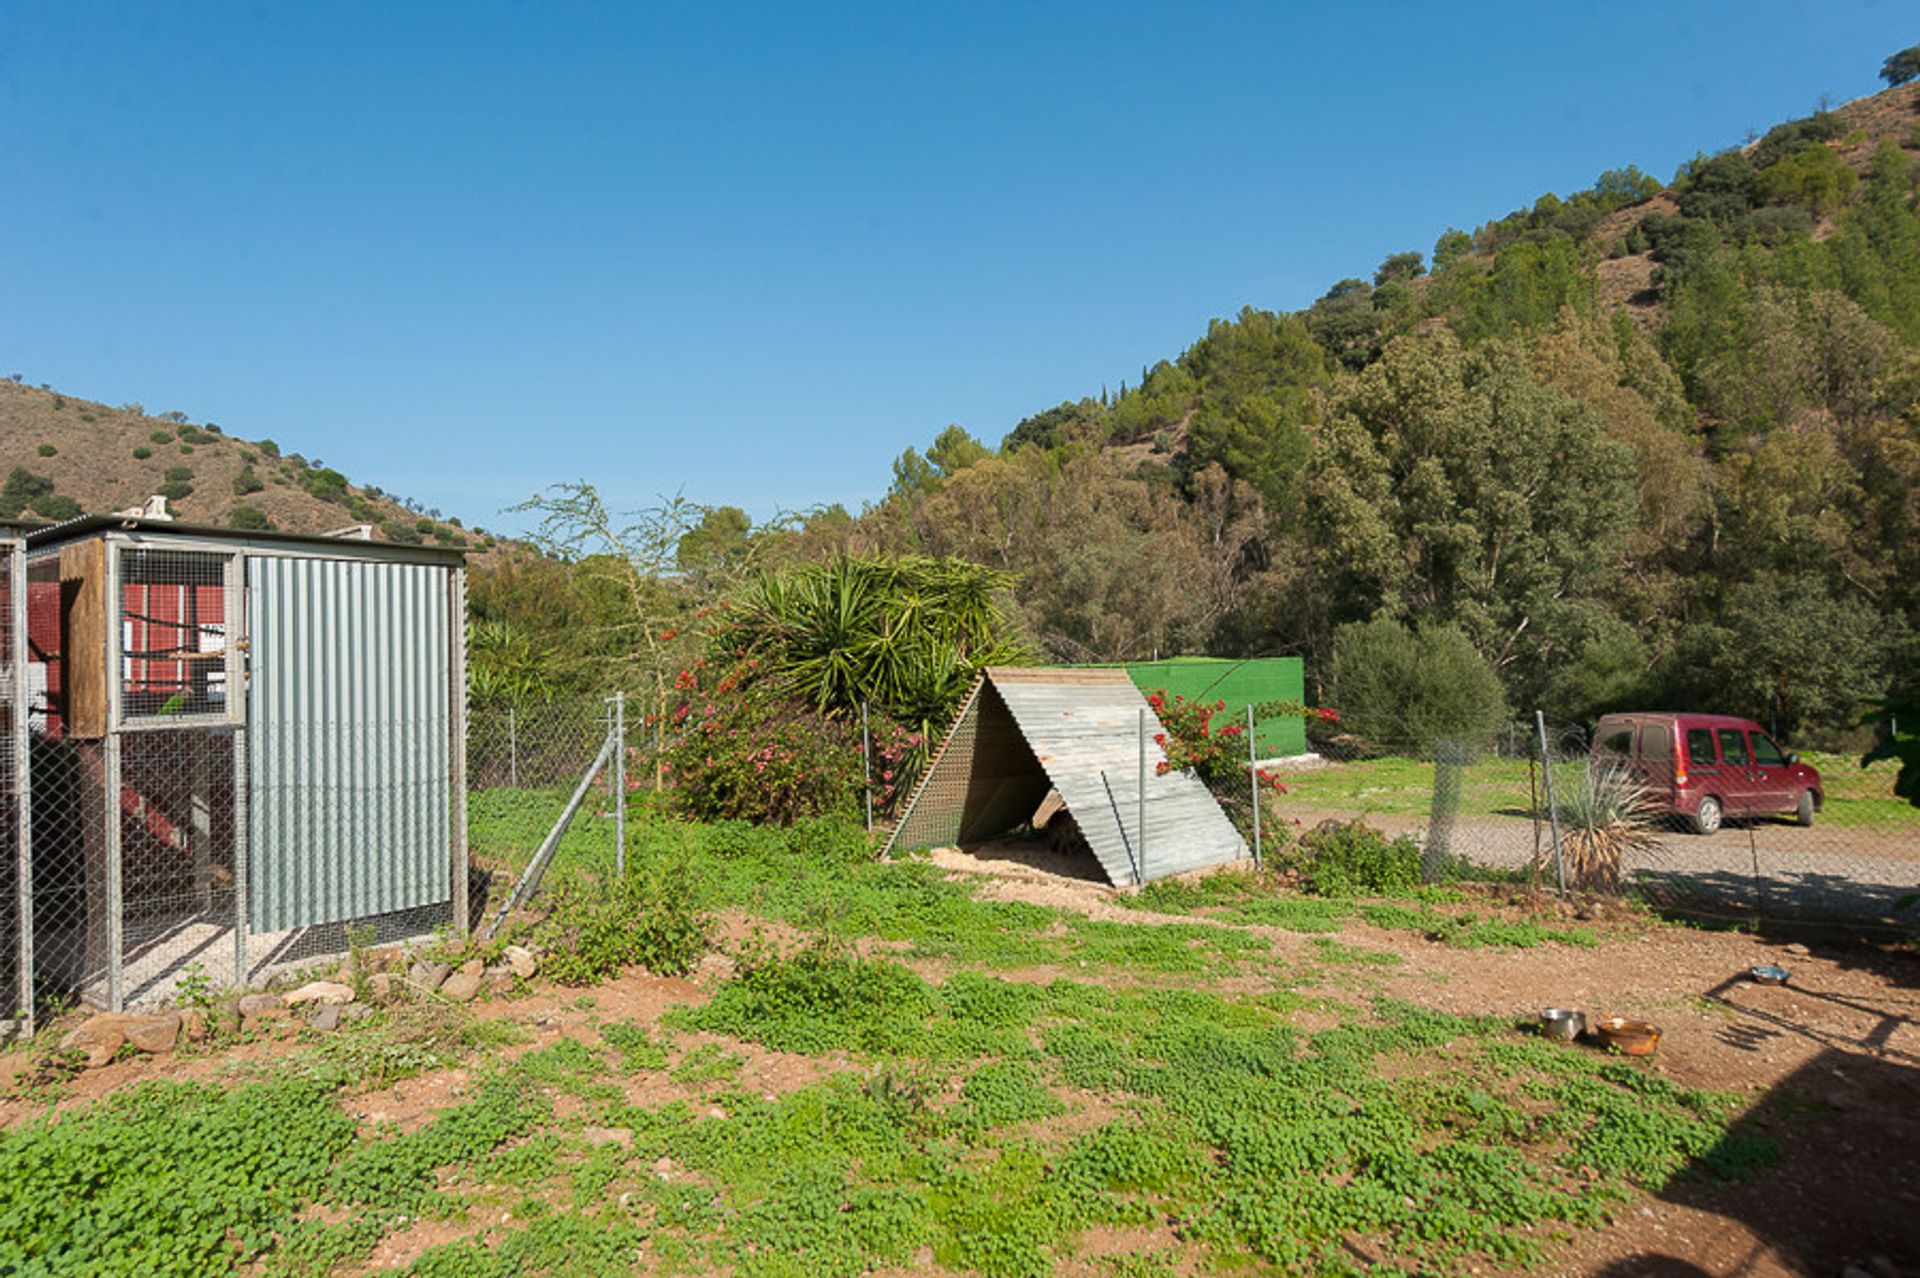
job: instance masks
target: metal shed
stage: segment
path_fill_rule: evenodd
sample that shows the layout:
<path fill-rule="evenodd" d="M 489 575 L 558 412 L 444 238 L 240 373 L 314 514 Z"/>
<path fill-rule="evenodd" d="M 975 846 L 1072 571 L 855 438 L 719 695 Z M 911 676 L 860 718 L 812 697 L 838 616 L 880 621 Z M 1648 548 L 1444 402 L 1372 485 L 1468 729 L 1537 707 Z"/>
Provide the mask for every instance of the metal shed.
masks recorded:
<path fill-rule="evenodd" d="M 1111 884 L 1137 884 L 1246 857 L 1247 846 L 1202 782 L 1185 772 L 1157 773 L 1166 753 L 1154 742 L 1164 729 L 1124 669 L 994 668 L 983 672 L 910 799 L 903 818 L 886 845 L 888 852 L 985 840 L 1015 831 L 1029 822 L 1051 790 L 1057 791 Z"/>
<path fill-rule="evenodd" d="M 448 925 L 466 931 L 464 556 L 457 550 L 91 516 L 28 534 L 20 622 L 27 650 L 20 668 L 32 805 L 13 892 L 20 939 L 12 976 L 22 1010 L 59 993 L 110 1009 L 166 998 L 189 970 L 217 987 L 247 984 L 275 965 L 347 949 L 351 931 L 382 942 Z"/>

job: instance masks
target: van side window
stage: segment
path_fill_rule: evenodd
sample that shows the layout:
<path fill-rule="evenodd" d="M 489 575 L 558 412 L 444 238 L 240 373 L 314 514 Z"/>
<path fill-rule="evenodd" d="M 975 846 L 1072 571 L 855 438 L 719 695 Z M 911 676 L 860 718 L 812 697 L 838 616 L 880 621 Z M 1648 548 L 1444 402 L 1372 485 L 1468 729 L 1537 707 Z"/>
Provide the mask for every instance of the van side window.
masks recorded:
<path fill-rule="evenodd" d="M 1747 766 L 1750 762 L 1744 732 L 1738 729 L 1728 729 L 1722 728 L 1718 733 L 1722 757 L 1725 764 L 1729 766 Z"/>
<path fill-rule="evenodd" d="M 1630 726 L 1607 732 L 1601 739 L 1600 746 L 1605 753 L 1625 757 L 1631 755 L 1633 731 Z"/>
<path fill-rule="evenodd" d="M 1639 756 L 1644 760 L 1668 761 L 1671 756 L 1671 732 L 1668 725 L 1660 724 L 1642 725 L 1639 731 Z"/>
<path fill-rule="evenodd" d="M 1751 736 L 1755 763 L 1762 766 L 1779 767 L 1787 766 L 1784 752 L 1764 732 L 1753 732 Z"/>
<path fill-rule="evenodd" d="M 1687 730 L 1686 745 L 1688 758 L 1695 767 L 1712 767 L 1716 761 L 1712 730 L 1703 728 L 1695 728 Z"/>

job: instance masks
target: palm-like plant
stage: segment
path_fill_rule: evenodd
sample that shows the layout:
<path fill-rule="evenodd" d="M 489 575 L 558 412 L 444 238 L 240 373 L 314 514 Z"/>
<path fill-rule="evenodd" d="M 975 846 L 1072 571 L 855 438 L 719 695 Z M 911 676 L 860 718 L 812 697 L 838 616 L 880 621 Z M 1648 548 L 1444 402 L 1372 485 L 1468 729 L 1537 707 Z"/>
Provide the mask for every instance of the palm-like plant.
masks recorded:
<path fill-rule="evenodd" d="M 957 709 L 979 670 L 991 665 L 1028 663 L 1031 658 L 1000 601 L 1012 584 L 1011 576 L 973 563 L 925 557 L 845 556 L 830 561 L 755 577 L 730 603 L 718 644 L 733 657 L 756 662 L 757 676 L 778 694 L 794 698 L 829 716 L 857 715 L 862 703 L 931 737 Z"/>
<path fill-rule="evenodd" d="M 1628 853 L 1657 846 L 1657 811 L 1650 791 L 1625 768 L 1589 765 L 1583 778 L 1559 797 L 1558 814 L 1561 825 L 1561 844 L 1570 883 L 1584 890 L 1617 894 L 1621 888 L 1623 866 Z"/>

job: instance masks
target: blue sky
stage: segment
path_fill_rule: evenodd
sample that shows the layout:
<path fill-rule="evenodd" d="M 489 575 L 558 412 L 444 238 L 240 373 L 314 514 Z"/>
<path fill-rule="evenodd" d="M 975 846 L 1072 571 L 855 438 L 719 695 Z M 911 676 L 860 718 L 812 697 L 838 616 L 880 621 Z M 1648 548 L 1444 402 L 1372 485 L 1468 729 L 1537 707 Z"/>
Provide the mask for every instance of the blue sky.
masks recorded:
<path fill-rule="evenodd" d="M 880 496 L 894 456 L 955 421 L 992 443 L 1030 412 L 1129 380 L 1243 305 L 1294 309 L 1397 249 L 1427 250 L 1449 224 L 1466 228 L 1630 162 L 1665 179 L 1682 160 L 1815 108 L 1877 90 L 1880 60 L 1920 38 L 1910 4 L 1309 5 L 1039 4 L 90 3 L 0 0 L 0 371 L 113 404 L 131 400 L 282 445 L 476 523 L 513 528 L 500 509 L 550 482 L 587 478 L 625 506 L 671 492 L 766 513 Z"/>

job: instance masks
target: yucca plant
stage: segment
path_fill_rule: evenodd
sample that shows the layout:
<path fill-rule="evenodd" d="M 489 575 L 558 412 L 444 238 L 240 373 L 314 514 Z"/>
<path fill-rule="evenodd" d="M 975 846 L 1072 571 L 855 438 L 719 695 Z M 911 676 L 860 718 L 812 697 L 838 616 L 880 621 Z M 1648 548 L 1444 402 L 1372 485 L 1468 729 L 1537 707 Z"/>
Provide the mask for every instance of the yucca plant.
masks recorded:
<path fill-rule="evenodd" d="M 753 577 L 727 604 L 724 623 L 716 635 L 717 647 L 742 665 L 752 661 L 755 681 L 771 692 L 835 718 L 857 718 L 864 703 L 885 718 L 917 732 L 928 742 L 937 740 L 981 670 L 986 666 L 1028 664 L 1032 659 L 1001 602 L 1014 579 L 1008 574 L 957 559 L 853 555 Z"/>
<path fill-rule="evenodd" d="M 1657 847 L 1657 812 L 1650 792 L 1625 768 L 1589 765 L 1583 777 L 1558 798 L 1561 846 L 1569 884 L 1590 892 L 1620 893 L 1624 861 L 1630 852 Z"/>

